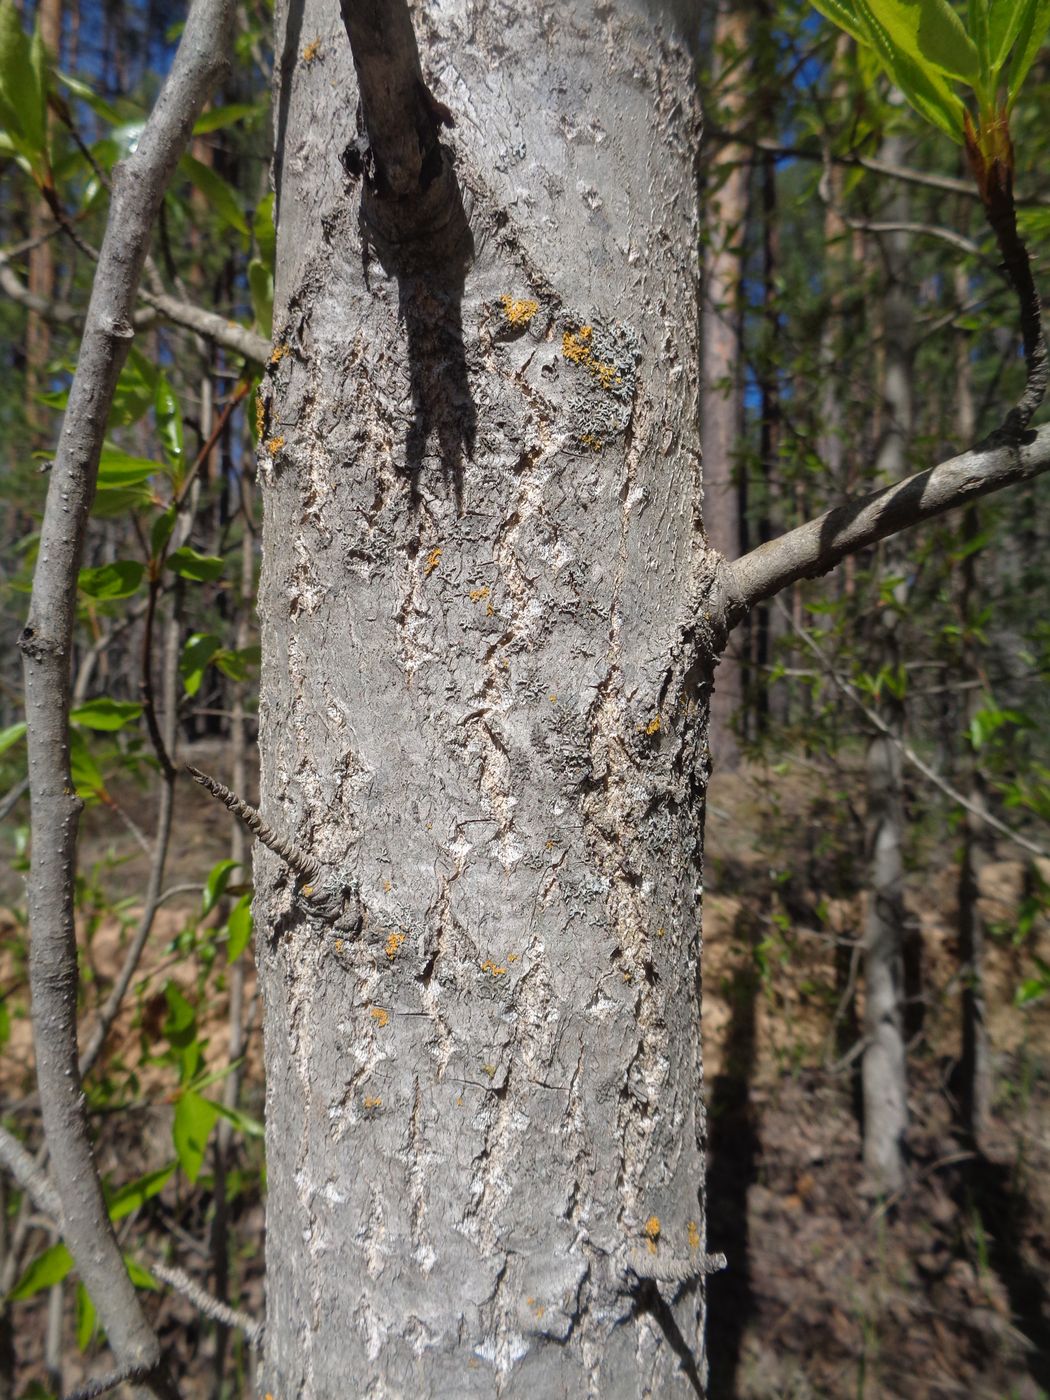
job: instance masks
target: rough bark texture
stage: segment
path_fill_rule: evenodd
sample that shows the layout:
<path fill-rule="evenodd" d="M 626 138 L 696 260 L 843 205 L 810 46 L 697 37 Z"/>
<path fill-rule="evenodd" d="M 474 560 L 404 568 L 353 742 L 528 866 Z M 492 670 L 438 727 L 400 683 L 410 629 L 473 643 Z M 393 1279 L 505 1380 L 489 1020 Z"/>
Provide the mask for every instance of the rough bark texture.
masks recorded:
<path fill-rule="evenodd" d="M 354 892 L 319 919 L 269 851 L 257 857 L 257 951 L 266 1006 L 268 1314 L 264 1390 L 291 1397 L 694 1395 L 701 1386 L 704 1246 L 698 905 L 707 694 L 722 612 L 699 522 L 696 152 L 699 133 L 691 57 L 659 21 L 628 5 L 436 3 L 415 16 L 427 85 L 457 120 L 442 156 L 470 228 L 441 267 L 365 229 L 357 89 L 349 49 L 320 0 L 278 7 L 278 248 L 274 360 L 264 396 L 262 815 L 322 861 L 321 891 Z M 310 63 L 299 57 L 317 36 L 330 36 Z"/>

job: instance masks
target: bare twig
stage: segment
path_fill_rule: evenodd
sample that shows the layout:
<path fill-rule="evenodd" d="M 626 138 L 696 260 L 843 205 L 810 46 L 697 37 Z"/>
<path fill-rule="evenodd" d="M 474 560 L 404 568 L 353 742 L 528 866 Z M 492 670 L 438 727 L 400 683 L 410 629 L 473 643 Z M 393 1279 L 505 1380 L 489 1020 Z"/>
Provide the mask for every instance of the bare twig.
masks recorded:
<path fill-rule="evenodd" d="M 870 724 L 893 743 L 904 759 L 953 802 L 1021 848 L 1038 857 L 1050 859 L 1050 851 L 1011 828 L 982 806 L 976 804 L 955 788 L 923 760 L 912 748 L 898 737 L 877 712 L 867 705 L 856 689 L 837 672 L 829 659 L 809 632 L 795 622 L 787 610 L 778 600 L 777 605 L 788 625 L 820 661 L 825 673 L 833 683 L 861 712 Z"/>
<path fill-rule="evenodd" d="M 206 1316 L 227 1326 L 242 1331 L 253 1349 L 261 1348 L 264 1332 L 264 1325 L 242 1311 L 233 1308 L 213 1297 L 182 1270 L 165 1264 L 151 1263 L 149 1269 L 156 1277 L 183 1295 Z"/>
<path fill-rule="evenodd" d="M 39 1165 L 13 1134 L 0 1125 L 0 1161 L 10 1172 L 38 1209 L 57 1223 L 61 1223 L 63 1218 L 61 1199 L 44 1168 Z"/>
<path fill-rule="evenodd" d="M 140 1381 L 146 1378 L 147 1372 L 141 1365 L 126 1365 L 85 1383 L 66 1395 L 63 1400 L 94 1400 L 110 1392 L 120 1385 Z"/>
<path fill-rule="evenodd" d="M 109 408 L 133 332 L 131 321 L 139 279 L 156 213 L 199 111 L 228 63 L 232 0 L 194 0 L 171 71 L 135 150 L 116 171 L 112 205 L 87 313 L 84 334 L 49 485 L 27 623 L 20 638 L 26 690 L 27 741 L 34 843 L 27 891 L 31 933 L 29 963 L 37 1073 L 44 1129 L 62 1202 L 63 1235 L 98 1311 L 119 1365 L 142 1368 L 147 1391 L 169 1400 L 177 1393 L 114 1238 L 94 1160 L 77 1063 L 77 964 L 73 906 L 77 827 L 82 806 L 70 777 L 68 726 L 71 656 L 77 577 Z"/>
<path fill-rule="evenodd" d="M 309 882 L 318 880 L 321 873 L 320 861 L 296 847 L 292 842 L 278 834 L 263 821 L 256 809 L 232 792 L 222 783 L 190 765 L 186 765 L 186 770 L 193 779 L 227 807 L 237 818 L 243 822 L 259 841 L 280 856 L 293 871 Z"/>
<path fill-rule="evenodd" d="M 735 144 L 789 158 L 819 162 L 829 158 L 834 163 L 845 167 L 860 168 L 906 183 L 975 199 L 980 197 L 972 181 L 898 165 L 875 158 L 848 154 L 827 156 L 823 150 L 784 144 L 770 138 L 755 138 L 745 134 L 708 126 L 705 135 L 726 144 Z M 1042 207 L 1048 202 L 1044 199 L 1021 201 L 1021 207 Z"/>
<path fill-rule="evenodd" d="M 898 532 L 1005 487 L 1028 480 L 1050 470 L 1050 426 L 1042 426 L 1025 441 L 987 443 L 872 494 L 845 502 L 822 515 L 762 545 L 728 565 L 730 598 L 726 616 L 732 626 L 752 607 L 801 579 L 819 577 L 832 569 L 841 559 Z"/>
<path fill-rule="evenodd" d="M 5 1166 L 39 1211 L 60 1227 L 63 1221 L 62 1200 L 46 1171 L 38 1165 L 14 1135 L 0 1125 L 0 1164 Z M 265 1326 L 242 1311 L 231 1308 L 215 1299 L 181 1269 L 147 1258 L 145 1263 L 150 1272 L 186 1297 L 204 1314 L 229 1326 L 243 1331 L 253 1347 L 259 1348 Z"/>

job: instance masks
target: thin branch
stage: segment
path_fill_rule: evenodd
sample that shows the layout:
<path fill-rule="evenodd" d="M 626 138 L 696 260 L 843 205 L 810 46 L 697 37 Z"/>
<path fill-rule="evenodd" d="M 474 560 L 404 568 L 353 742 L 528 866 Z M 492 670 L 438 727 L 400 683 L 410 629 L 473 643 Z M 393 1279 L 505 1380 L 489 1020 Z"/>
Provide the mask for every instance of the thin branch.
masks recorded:
<path fill-rule="evenodd" d="M 241 820 L 259 841 L 280 856 L 290 868 L 308 882 L 314 882 L 319 879 L 322 867 L 317 859 L 302 851 L 289 840 L 281 836 L 265 823 L 256 809 L 235 794 L 222 783 L 190 765 L 186 765 L 186 770 L 193 779 Z"/>
<path fill-rule="evenodd" d="M 125 1383 L 132 1383 L 143 1380 L 148 1372 L 140 1365 L 126 1365 L 95 1379 L 88 1381 L 65 1395 L 64 1400 L 95 1400 Z"/>
<path fill-rule="evenodd" d="M 944 242 L 966 255 L 985 259 L 979 244 L 949 229 L 936 225 L 914 222 L 886 221 L 870 221 L 848 218 L 840 215 L 849 227 L 857 231 L 876 233 L 901 233 L 917 236 L 934 238 Z"/>
<path fill-rule="evenodd" d="M 798 580 L 823 576 L 844 558 L 887 537 L 1008 486 L 1030 480 L 1050 469 L 1050 425 L 1044 425 L 1021 443 L 989 442 L 886 488 L 839 505 L 819 517 L 761 545 L 728 566 L 729 599 L 726 619 L 732 627 L 754 606 Z"/>
<path fill-rule="evenodd" d="M 39 1210 L 57 1224 L 61 1224 L 63 1219 L 62 1202 L 45 1169 L 38 1164 L 12 1133 L 0 1124 L 0 1161 L 8 1170 Z"/>
<path fill-rule="evenodd" d="M 27 742 L 34 841 L 27 891 L 31 933 L 29 963 L 38 1086 L 45 1134 L 62 1203 L 63 1235 L 98 1312 L 119 1365 L 142 1367 L 146 1389 L 164 1400 L 177 1396 L 156 1336 L 129 1277 L 108 1216 L 95 1163 L 78 1069 L 76 1011 L 78 977 L 74 915 L 74 880 L 78 820 L 82 805 L 71 782 L 68 731 L 70 672 L 78 571 L 110 404 L 133 335 L 132 320 L 137 289 L 157 210 L 200 110 L 228 65 L 233 0 L 194 0 L 170 73 L 133 153 L 115 171 L 114 195 L 87 313 L 83 338 L 49 485 L 27 623 L 20 637 L 26 690 Z"/>
<path fill-rule="evenodd" d="M 37 1165 L 30 1154 L 11 1133 L 0 1124 L 0 1164 L 6 1167 L 40 1212 L 61 1228 L 63 1220 L 62 1201 L 46 1171 Z M 189 1299 L 202 1313 L 223 1324 L 243 1331 L 252 1347 L 258 1349 L 262 1341 L 265 1326 L 242 1311 L 229 1307 L 213 1297 L 181 1269 L 146 1258 L 146 1267 L 159 1279 Z"/>
<path fill-rule="evenodd" d="M 777 605 L 788 625 L 819 660 L 825 673 L 842 694 L 861 711 L 869 723 L 889 740 L 909 763 L 949 799 L 1012 842 L 1031 854 L 1044 859 L 1050 858 L 1050 851 L 1010 827 L 960 792 L 932 768 L 907 744 L 900 739 L 878 713 L 870 707 L 852 685 L 838 674 L 830 660 L 810 633 L 796 622 L 778 599 Z"/>
<path fill-rule="evenodd" d="M 139 288 L 139 298 L 162 315 L 167 321 L 199 334 L 205 338 L 258 364 L 264 365 L 268 362 L 272 348 L 270 342 L 257 333 L 219 314 L 194 305 L 169 294 L 158 294 Z"/>
<path fill-rule="evenodd" d="M 252 1348 L 258 1350 L 262 1344 L 264 1333 L 264 1325 L 242 1311 L 231 1307 L 212 1296 L 181 1269 L 160 1263 L 152 1263 L 147 1266 L 154 1275 L 184 1296 L 204 1315 L 228 1327 L 242 1331 Z"/>
<path fill-rule="evenodd" d="M 257 364 L 266 364 L 271 352 L 271 344 L 264 337 L 228 318 L 180 299 L 170 294 L 139 288 L 136 296 L 149 308 L 136 310 L 131 320 L 136 330 L 146 329 L 155 324 L 158 315 L 170 323 L 191 331 Z M 43 297 L 28 288 L 10 266 L 17 250 L 0 251 L 0 290 L 11 300 L 40 316 L 51 324 L 62 327 L 81 328 L 85 322 L 82 310 L 66 302 Z"/>
<path fill-rule="evenodd" d="M 853 155 L 825 155 L 824 151 L 783 144 L 769 138 L 757 138 L 715 127 L 708 127 L 705 135 L 726 144 L 734 144 L 788 158 L 820 162 L 829 159 L 835 164 L 852 168 L 861 168 L 902 182 L 976 199 L 981 197 L 971 181 L 893 164 L 876 158 Z M 1047 199 L 1020 201 L 1020 207 L 1045 207 Z"/>

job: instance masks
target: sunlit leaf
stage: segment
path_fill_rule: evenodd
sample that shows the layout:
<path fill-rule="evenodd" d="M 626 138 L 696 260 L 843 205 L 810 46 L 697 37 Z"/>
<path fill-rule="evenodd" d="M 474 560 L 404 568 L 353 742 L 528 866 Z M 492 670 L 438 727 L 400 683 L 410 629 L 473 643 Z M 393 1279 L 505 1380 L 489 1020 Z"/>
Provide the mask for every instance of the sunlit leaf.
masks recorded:
<path fill-rule="evenodd" d="M 5 752 L 22 739 L 26 732 L 27 727 L 25 721 L 18 721 L 0 731 L 0 755 Z"/>
<path fill-rule="evenodd" d="M 221 576 L 225 563 L 220 557 L 202 555 L 188 546 L 184 546 L 169 553 L 166 561 L 167 567 L 180 576 L 199 582 L 213 582 Z"/>
<path fill-rule="evenodd" d="M 85 702 L 70 712 L 70 722 L 95 730 L 106 731 L 118 731 L 139 718 L 142 712 L 142 705 L 134 702 L 124 702 L 102 697 Z"/>
<path fill-rule="evenodd" d="M 160 1192 L 170 1178 L 177 1165 L 173 1162 L 167 1166 L 146 1174 L 120 1188 L 109 1197 L 107 1204 L 108 1212 L 111 1220 L 116 1221 L 124 1218 L 140 1208 L 145 1202 Z"/>
<path fill-rule="evenodd" d="M 105 793 L 105 784 L 100 769 L 88 749 L 85 741 L 78 729 L 71 729 L 69 743 L 71 776 L 78 795 L 83 798 L 99 798 Z"/>
<path fill-rule="evenodd" d="M 196 1181 L 201 1169 L 209 1135 L 219 1115 L 216 1105 L 191 1090 L 185 1090 L 176 1104 L 172 1131 L 174 1145 L 181 1167 L 191 1182 Z"/>
<path fill-rule="evenodd" d="M 57 1242 L 42 1253 L 28 1266 L 8 1296 L 13 1301 L 24 1299 L 63 1280 L 73 1268 L 73 1260 L 68 1250 L 64 1244 Z"/>
<path fill-rule="evenodd" d="M 98 1324 L 97 1313 L 89 1294 L 82 1283 L 78 1283 L 76 1291 L 76 1334 L 78 1347 L 81 1352 L 86 1351 L 94 1339 Z"/>
<path fill-rule="evenodd" d="M 223 859 L 215 864 L 209 874 L 206 884 L 203 897 L 202 917 L 206 917 L 222 897 L 229 882 L 233 870 L 239 868 L 240 862 L 229 859 Z"/>
<path fill-rule="evenodd" d="M 1028 74 L 1044 43 L 1050 21 L 1050 0 L 1029 0 L 1019 26 L 1014 53 L 1007 82 L 1008 109 L 1012 109 Z"/>
<path fill-rule="evenodd" d="M 250 942 L 253 928 L 253 918 L 251 908 L 252 896 L 250 892 L 241 897 L 231 912 L 227 924 L 228 939 L 227 946 L 227 962 L 232 963 L 238 959 Z"/>
<path fill-rule="evenodd" d="M 153 403 L 158 435 L 166 461 L 174 471 L 176 481 L 180 481 L 183 464 L 183 424 L 180 404 L 165 373 L 162 371 L 158 374 L 154 390 Z"/>

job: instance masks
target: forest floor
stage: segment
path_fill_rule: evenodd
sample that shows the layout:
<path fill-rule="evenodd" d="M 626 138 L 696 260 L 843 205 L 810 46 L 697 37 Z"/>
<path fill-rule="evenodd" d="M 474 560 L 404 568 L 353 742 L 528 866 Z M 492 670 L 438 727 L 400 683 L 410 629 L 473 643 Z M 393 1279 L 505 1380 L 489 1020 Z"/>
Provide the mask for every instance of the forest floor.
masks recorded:
<path fill-rule="evenodd" d="M 861 1168 L 857 1078 L 858 940 L 863 926 L 862 814 L 851 803 L 848 771 L 837 780 L 801 761 L 715 776 L 709 793 L 704 911 L 705 1094 L 709 1125 L 709 1250 L 725 1252 L 729 1267 L 709 1280 L 710 1400 L 862 1400 L 968 1396 L 983 1400 L 1037 1400 L 1050 1395 L 1050 1004 L 1016 1008 L 1013 994 L 1037 955 L 1050 962 L 1050 928 L 1037 922 L 1025 943 L 1012 940 L 1029 877 L 1021 853 L 1002 843 L 988 853 L 980 879 L 983 912 L 993 929 L 987 960 L 988 1021 L 995 1058 L 995 1109 L 981 1155 L 968 1150 L 956 1129 L 953 1075 L 958 1057 L 960 984 L 955 939 L 954 839 L 948 827 L 912 833 L 908 882 L 911 1112 L 909 1182 L 899 1196 L 880 1201 L 866 1189 Z M 171 1161 L 171 1108 L 157 1099 L 174 1070 L 150 1055 L 167 1009 L 163 988 L 169 978 L 190 992 L 198 973 L 177 943 L 197 896 L 189 893 L 162 908 L 138 984 L 141 992 L 110 1038 L 107 1080 L 114 1099 L 133 1106 L 103 1119 L 98 1145 L 102 1171 L 118 1182 Z M 175 1233 L 175 1263 L 206 1279 L 212 1218 L 207 1193 L 174 1179 L 123 1231 L 124 1246 L 155 1258 Z M 247 1144 L 229 1222 L 233 1247 L 231 1296 L 248 1312 L 261 1317 L 263 1218 L 257 1145 Z M 228 851 L 227 814 L 186 784 L 167 885 L 193 884 Z M 168 1296 L 153 1306 L 162 1338 L 179 1352 L 193 1398 L 215 1397 L 215 1333 L 182 1298 Z M 80 867 L 103 888 L 142 889 L 145 864 L 113 817 L 90 813 Z M 103 902 L 81 930 L 84 961 L 104 987 L 119 963 L 134 907 L 114 912 Z M 47 1293 L 17 1305 L 18 1397 L 41 1396 Z M 0 1101 L 8 1112 L 32 1092 L 28 1024 L 17 1010 L 0 1057 Z M 5 881 L 0 919 L 0 985 L 10 991 L 22 979 L 18 884 Z M 228 1006 L 225 975 L 213 971 L 200 1027 L 209 1063 L 222 1064 Z M 261 1039 L 249 970 L 250 1033 L 241 1106 L 262 1118 Z M 100 1364 L 78 1352 L 72 1290 L 66 1300 L 63 1384 L 70 1388 Z M 251 1367 L 244 1348 L 234 1345 L 221 1400 L 249 1400 Z M 128 797 L 129 814 L 148 825 L 149 808 Z"/>

